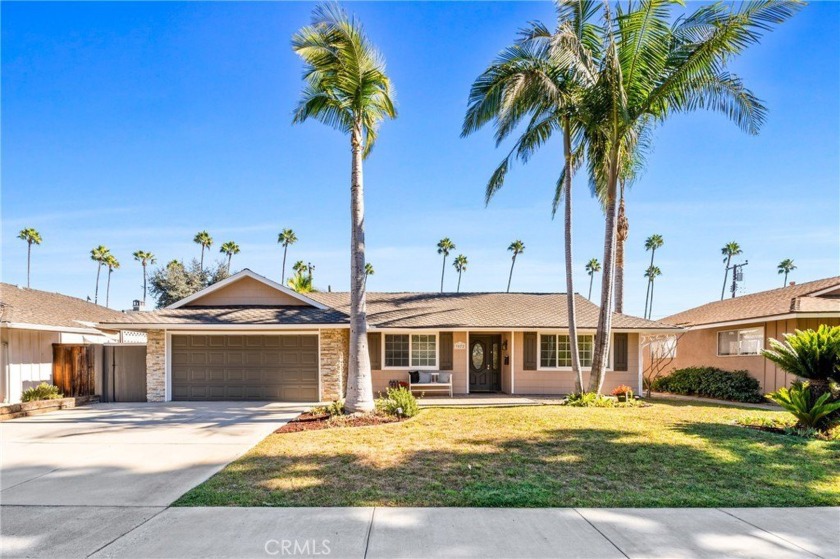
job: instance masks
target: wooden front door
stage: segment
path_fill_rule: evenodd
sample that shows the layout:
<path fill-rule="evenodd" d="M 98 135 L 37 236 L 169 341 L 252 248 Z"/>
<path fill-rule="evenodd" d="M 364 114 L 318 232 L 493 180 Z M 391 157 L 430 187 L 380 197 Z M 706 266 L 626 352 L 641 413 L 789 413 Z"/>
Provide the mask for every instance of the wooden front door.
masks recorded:
<path fill-rule="evenodd" d="M 470 392 L 486 392 L 501 390 L 501 335 L 471 334 L 469 338 L 469 388 Z"/>

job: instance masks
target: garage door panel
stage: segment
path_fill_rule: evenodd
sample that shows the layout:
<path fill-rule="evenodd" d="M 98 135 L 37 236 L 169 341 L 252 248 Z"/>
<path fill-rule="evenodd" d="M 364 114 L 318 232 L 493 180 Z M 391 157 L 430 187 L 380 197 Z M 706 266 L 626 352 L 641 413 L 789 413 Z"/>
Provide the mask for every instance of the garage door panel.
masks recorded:
<path fill-rule="evenodd" d="M 318 399 L 318 341 L 315 335 L 252 336 L 246 335 L 189 335 L 173 335 L 172 340 L 172 391 L 174 400 L 239 400 L 314 401 Z"/>

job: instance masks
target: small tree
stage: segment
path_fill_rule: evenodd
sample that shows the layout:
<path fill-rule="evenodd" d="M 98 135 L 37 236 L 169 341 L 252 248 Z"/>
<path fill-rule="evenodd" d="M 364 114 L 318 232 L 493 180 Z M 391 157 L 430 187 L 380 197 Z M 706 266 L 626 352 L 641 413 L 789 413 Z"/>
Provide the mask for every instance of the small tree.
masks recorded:
<path fill-rule="evenodd" d="M 201 269 L 201 263 L 194 258 L 187 267 L 182 261 L 172 260 L 167 265 L 153 271 L 149 281 L 149 292 L 154 297 L 159 308 L 168 306 L 204 288 L 228 277 L 227 268 L 225 262 L 218 262 L 210 269 L 206 271 Z"/>
<path fill-rule="evenodd" d="M 770 348 L 761 352 L 765 357 L 787 372 L 809 381 L 810 388 L 816 398 L 829 391 L 829 379 L 840 383 L 840 326 L 831 327 L 821 324 L 817 330 L 796 330 L 794 334 L 784 334 L 784 341 L 769 339 Z"/>

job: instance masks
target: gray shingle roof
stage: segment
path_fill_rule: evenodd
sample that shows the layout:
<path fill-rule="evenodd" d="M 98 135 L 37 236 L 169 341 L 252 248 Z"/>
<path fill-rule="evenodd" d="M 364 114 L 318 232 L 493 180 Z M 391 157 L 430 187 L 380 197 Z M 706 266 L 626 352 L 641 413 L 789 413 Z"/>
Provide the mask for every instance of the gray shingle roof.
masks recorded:
<path fill-rule="evenodd" d="M 840 288 L 840 276 L 829 278 L 761 292 L 709 303 L 663 318 L 662 321 L 671 324 L 687 326 L 746 320 L 798 312 L 834 312 L 840 309 L 837 299 L 818 297 L 809 297 L 811 294 L 835 287 Z"/>
<path fill-rule="evenodd" d="M 124 316 L 121 312 L 109 309 L 77 298 L 55 293 L 20 287 L 5 283 L 0 283 L 0 322 L 32 324 L 55 327 L 78 328 L 92 328 L 91 324 L 107 321 L 118 321 Z"/>
<path fill-rule="evenodd" d="M 386 293 L 372 292 L 367 294 L 369 325 L 378 328 L 568 328 L 565 294 L 527 293 Z M 265 325 L 276 324 L 305 326 L 330 324 L 345 325 L 349 323 L 349 294 L 345 292 L 309 293 L 311 298 L 329 307 L 326 311 L 304 306 L 284 307 L 258 306 L 190 307 L 123 314 L 119 323 L 141 328 L 145 325 Z M 598 306 L 576 294 L 577 315 L 580 328 L 593 329 L 597 328 Z M 615 313 L 613 327 L 619 329 L 651 329 L 674 328 L 670 325 Z"/>

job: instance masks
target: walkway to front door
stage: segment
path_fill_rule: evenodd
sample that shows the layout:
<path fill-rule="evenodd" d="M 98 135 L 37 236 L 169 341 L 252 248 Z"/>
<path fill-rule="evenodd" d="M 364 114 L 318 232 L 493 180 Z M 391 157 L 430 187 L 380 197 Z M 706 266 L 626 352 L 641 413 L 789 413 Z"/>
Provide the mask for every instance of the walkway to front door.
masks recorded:
<path fill-rule="evenodd" d="M 501 334 L 469 334 L 469 392 L 488 392 L 501 390 Z"/>

